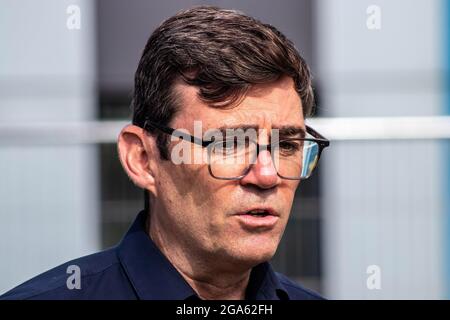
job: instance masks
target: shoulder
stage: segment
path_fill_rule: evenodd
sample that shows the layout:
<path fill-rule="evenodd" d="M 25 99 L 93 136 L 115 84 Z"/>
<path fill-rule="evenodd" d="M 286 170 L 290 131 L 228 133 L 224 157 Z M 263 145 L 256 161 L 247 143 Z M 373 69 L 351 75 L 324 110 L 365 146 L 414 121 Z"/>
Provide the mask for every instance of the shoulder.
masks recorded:
<path fill-rule="evenodd" d="M 276 272 L 276 275 L 281 283 L 287 291 L 291 300 L 323 300 L 326 299 L 319 294 L 298 284 L 290 279 L 286 276 L 280 273 Z"/>
<path fill-rule="evenodd" d="M 0 300 L 4 299 L 9 300 L 40 299 L 91 299 L 114 298 L 114 293 L 126 294 L 127 290 L 122 287 L 127 287 L 126 276 L 117 257 L 115 248 L 114 248 L 72 260 L 43 273 L 29 280 L 0 296 Z M 130 287 L 128 296 L 132 296 L 132 291 Z M 113 290 L 120 286 L 120 290 Z M 126 298 L 126 296 L 120 296 L 119 298 Z"/>

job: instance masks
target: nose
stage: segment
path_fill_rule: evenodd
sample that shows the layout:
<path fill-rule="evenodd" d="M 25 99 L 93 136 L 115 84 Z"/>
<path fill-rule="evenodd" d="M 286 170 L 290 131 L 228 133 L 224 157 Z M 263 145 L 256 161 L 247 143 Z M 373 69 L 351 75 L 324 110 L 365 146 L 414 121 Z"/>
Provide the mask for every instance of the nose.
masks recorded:
<path fill-rule="evenodd" d="M 251 184 L 263 189 L 269 189 L 274 187 L 280 183 L 281 179 L 278 175 L 271 156 L 270 152 L 267 150 L 261 150 L 259 153 L 255 163 L 251 167 L 247 175 L 243 177 L 240 181 L 242 185 L 247 185 Z"/>

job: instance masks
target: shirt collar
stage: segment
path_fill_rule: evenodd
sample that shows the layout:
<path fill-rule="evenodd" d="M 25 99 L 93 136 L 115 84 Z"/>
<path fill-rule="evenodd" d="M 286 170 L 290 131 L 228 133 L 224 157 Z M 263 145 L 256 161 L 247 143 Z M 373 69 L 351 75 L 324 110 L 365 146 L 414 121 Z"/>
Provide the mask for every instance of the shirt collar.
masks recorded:
<path fill-rule="evenodd" d="M 139 298 L 153 300 L 159 299 L 164 300 L 180 300 L 197 297 L 195 292 L 157 247 L 148 235 L 145 229 L 147 215 L 145 211 L 141 211 L 128 231 L 118 246 L 118 257 L 131 283 Z M 246 298 L 250 300 L 268 300 L 289 299 L 288 292 L 279 279 L 268 262 L 264 262 L 254 267 L 251 272 L 249 284 L 246 293 Z"/>

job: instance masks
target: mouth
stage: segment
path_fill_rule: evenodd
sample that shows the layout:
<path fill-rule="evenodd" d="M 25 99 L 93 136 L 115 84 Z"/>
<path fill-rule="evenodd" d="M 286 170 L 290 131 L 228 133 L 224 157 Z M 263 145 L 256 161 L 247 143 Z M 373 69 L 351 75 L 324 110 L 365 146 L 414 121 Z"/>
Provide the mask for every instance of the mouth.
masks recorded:
<path fill-rule="evenodd" d="M 270 229 L 274 227 L 276 223 L 279 219 L 279 213 L 272 208 L 268 208 L 259 207 L 253 208 L 240 212 L 235 215 L 239 221 L 242 227 L 249 229 Z"/>

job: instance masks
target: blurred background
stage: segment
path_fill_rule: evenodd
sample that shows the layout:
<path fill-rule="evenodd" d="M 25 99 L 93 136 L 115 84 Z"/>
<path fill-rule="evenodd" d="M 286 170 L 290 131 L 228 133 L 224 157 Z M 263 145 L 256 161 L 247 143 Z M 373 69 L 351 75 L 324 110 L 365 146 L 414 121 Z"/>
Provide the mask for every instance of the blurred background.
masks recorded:
<path fill-rule="evenodd" d="M 212 4 L 243 11 L 277 27 L 292 40 L 311 68 L 318 102 L 316 116 L 306 121 L 332 141 L 331 147 L 325 150 L 319 168 L 310 179 L 300 183 L 289 224 L 273 262 L 277 270 L 332 299 L 450 299 L 450 100 L 449 96 L 450 28 L 450 3 L 444 0 L 282 0 L 162 1 L 78 0 L 0 0 L 0 294 L 37 274 L 68 260 L 112 246 L 118 242 L 139 210 L 143 209 L 143 192 L 129 181 L 118 162 L 115 141 L 120 130 L 130 119 L 130 105 L 134 73 L 148 37 L 162 21 L 182 9 L 201 4 Z"/>

